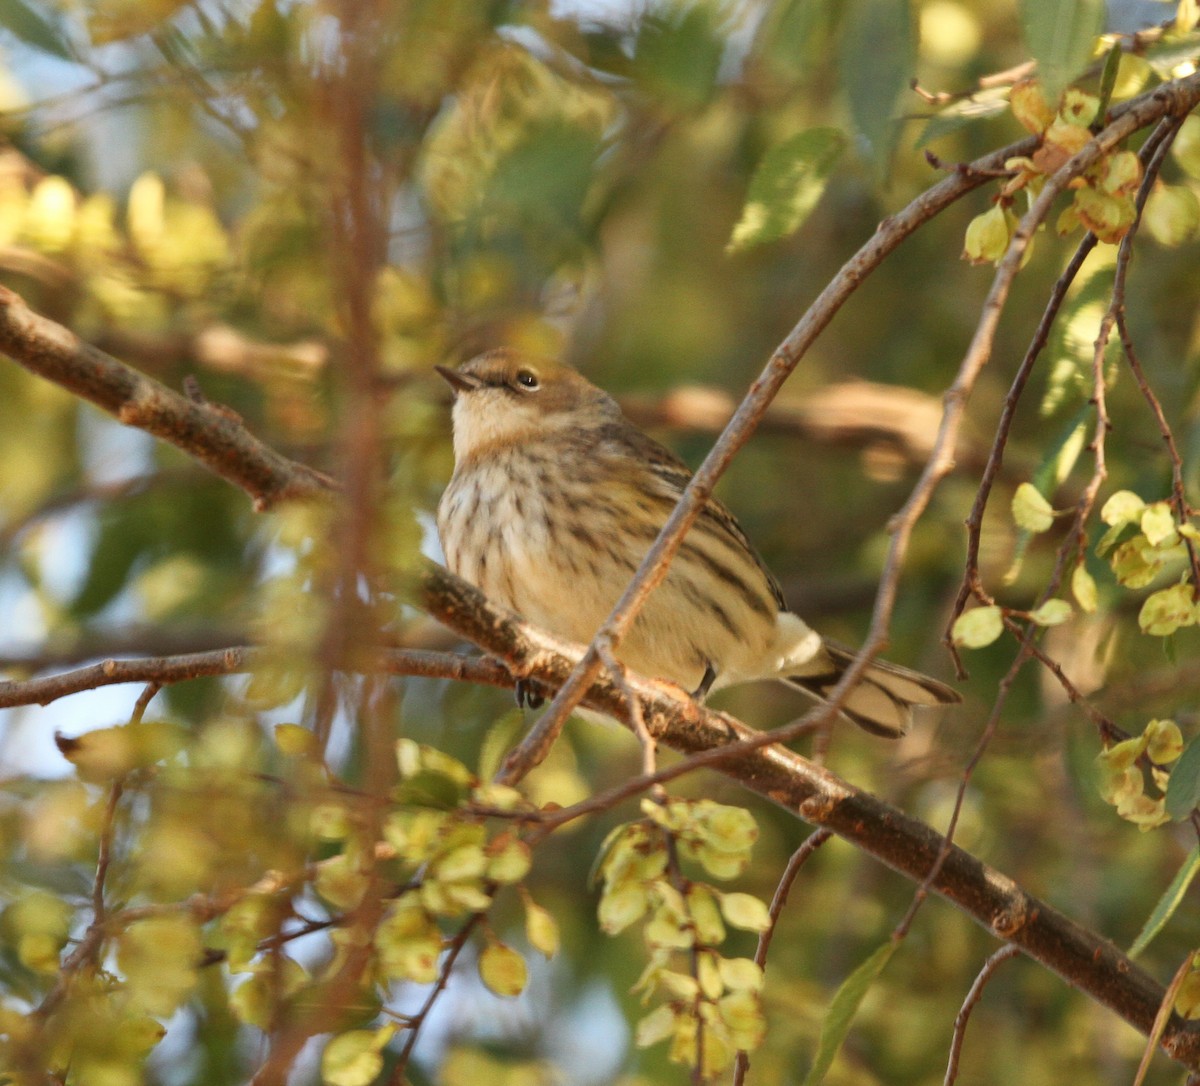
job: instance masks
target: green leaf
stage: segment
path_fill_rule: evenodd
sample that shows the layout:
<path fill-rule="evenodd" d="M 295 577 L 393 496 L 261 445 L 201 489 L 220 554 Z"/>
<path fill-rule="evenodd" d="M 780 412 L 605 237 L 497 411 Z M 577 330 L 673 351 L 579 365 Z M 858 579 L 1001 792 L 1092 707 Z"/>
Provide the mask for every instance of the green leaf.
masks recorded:
<path fill-rule="evenodd" d="M 880 975 L 898 946 L 896 942 L 890 940 L 881 946 L 845 980 L 831 1001 L 823 1023 L 814 1061 L 802 1086 L 817 1086 L 822 1082 L 847 1034 L 858 1008 L 874 980 Z"/>
<path fill-rule="evenodd" d="M 1144 211 L 1144 223 L 1154 238 L 1161 246 L 1176 247 L 1193 239 L 1200 228 L 1200 202 L 1191 188 L 1185 185 L 1160 185 L 1150 195 Z"/>
<path fill-rule="evenodd" d="M 811 213 L 823 192 L 831 172 L 841 154 L 845 142 L 843 134 L 835 128 L 817 127 L 797 134 L 768 150 L 753 175 L 741 217 L 733 231 L 728 246 L 728 251 L 738 251 L 774 241 L 794 233 Z"/>
<path fill-rule="evenodd" d="M 1200 740 L 1193 739 L 1185 749 L 1171 771 L 1165 796 L 1167 813 L 1174 821 L 1181 821 L 1189 817 L 1194 809 L 1200 804 Z"/>
<path fill-rule="evenodd" d="M 1104 523 L 1113 526 L 1123 525 L 1140 519 L 1146 507 L 1144 500 L 1133 492 L 1126 490 L 1121 490 L 1112 495 L 1105 503 L 1101 510 L 1101 518 Z"/>
<path fill-rule="evenodd" d="M 1118 77 L 1123 50 L 1120 41 L 1113 43 L 1106 57 L 1099 88 L 1099 107 L 1097 113 L 1097 119 L 1103 124 L 1111 101 Z"/>
<path fill-rule="evenodd" d="M 1039 533 L 1048 530 L 1053 524 L 1054 512 L 1048 501 L 1031 483 L 1024 482 L 1019 485 L 1012 498 L 1011 508 L 1013 517 L 1018 526 L 1030 532 Z"/>
<path fill-rule="evenodd" d="M 1175 542 L 1177 536 L 1175 520 L 1167 501 L 1159 501 L 1147 507 L 1140 519 L 1140 525 L 1143 533 L 1152 546 L 1157 547 L 1165 543 L 1169 545 Z"/>
<path fill-rule="evenodd" d="M 1200 179 L 1200 116 L 1193 115 L 1185 119 L 1171 148 L 1171 154 L 1181 168 L 1193 179 Z"/>
<path fill-rule="evenodd" d="M 21 0 L 0 0 L 0 28 L 8 32 L 25 44 L 43 52 L 51 54 L 65 60 L 75 60 L 66 38 L 54 21 Z"/>
<path fill-rule="evenodd" d="M 1037 625 L 1046 627 L 1058 625 L 1068 620 L 1073 613 L 1070 605 L 1067 601 L 1060 599 L 1052 599 L 1047 601 L 1030 614 L 1030 619 Z"/>
<path fill-rule="evenodd" d="M 1105 0 L 1021 0 L 1020 9 L 1022 26 L 1029 49 L 1038 66 L 1038 74 L 1044 85 L 1049 99 L 1053 102 L 1064 86 L 1082 71 L 1093 55 L 1095 41 L 1104 28 Z"/>
<path fill-rule="evenodd" d="M 674 108 L 687 111 L 699 109 L 711 98 L 716 87 L 724 50 L 720 7 L 700 0 L 687 0 L 674 4 L 654 5 L 640 18 L 634 52 L 634 69 L 641 85 Z"/>
<path fill-rule="evenodd" d="M 971 609 L 958 617 L 952 628 L 952 639 L 954 644 L 968 648 L 980 648 L 992 643 L 1003 633 L 1003 623 L 1001 609 L 995 605 Z"/>
<path fill-rule="evenodd" d="M 849 100 L 851 115 L 857 130 L 869 143 L 877 176 L 882 176 L 899 132 L 895 119 L 897 101 L 915 73 L 914 36 L 909 0 L 857 0 L 847 6 L 843 19 L 839 77 Z"/>
<path fill-rule="evenodd" d="M 487 781 L 494 777 L 499 768 L 504 757 L 514 744 L 516 737 L 525 728 L 525 714 L 521 708 L 513 708 L 498 718 L 486 733 L 481 744 L 478 762 L 478 775 L 481 780 Z"/>
<path fill-rule="evenodd" d="M 1136 957 L 1144 950 L 1165 925 L 1178 907 L 1191 883 L 1200 869 L 1200 847 L 1195 847 L 1185 859 L 1166 890 L 1160 898 L 1128 953 L 1131 958 Z"/>

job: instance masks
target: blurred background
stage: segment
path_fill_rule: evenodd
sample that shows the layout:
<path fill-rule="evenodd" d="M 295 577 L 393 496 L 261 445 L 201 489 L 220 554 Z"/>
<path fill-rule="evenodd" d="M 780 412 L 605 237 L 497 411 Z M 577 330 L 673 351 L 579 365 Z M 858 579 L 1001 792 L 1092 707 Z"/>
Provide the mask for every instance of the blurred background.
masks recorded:
<path fill-rule="evenodd" d="M 389 0 L 359 22 L 336 4 L 257 0 L 5 0 L 0 5 L 0 278 L 42 313 L 176 390 L 188 378 L 285 454 L 337 475 L 365 399 L 351 377 L 363 343 L 346 292 L 369 286 L 370 399 L 378 413 L 388 491 L 376 561 L 397 576 L 387 624 L 403 644 L 453 645 L 402 600 L 402 572 L 437 549 L 430 517 L 451 469 L 447 393 L 431 370 L 501 343 L 568 358 L 694 466 L 783 336 L 877 224 L 962 162 L 1022 138 L 1004 94 L 1040 46 L 1015 3 L 966 0 L 664 0 L 657 2 Z M 294 510 L 255 515 L 245 497 L 186 459 L 12 364 L 0 365 L 0 665 L 15 679 L 114 655 L 154 656 L 257 642 L 288 650 L 316 640 L 323 614 L 311 591 L 323 557 L 319 516 Z M 928 224 L 861 286 L 811 350 L 719 489 L 778 576 L 792 605 L 824 633 L 855 644 L 865 632 L 893 516 L 915 481 L 992 276 L 961 261 L 963 231 L 994 194 L 985 187 Z M 1179 827 L 1142 835 L 1099 800 L 1092 775 L 1099 737 L 1050 676 L 1025 669 L 969 792 L 957 842 L 1123 947 L 1131 943 L 1194 841 Z M 468 977 L 452 984 L 418 1047 L 412 1082 L 622 1084 L 687 1081 L 661 1050 L 631 1047 L 640 938 L 598 934 L 587 871 L 607 831 L 633 808 L 569 828 L 540 847 L 528 886 L 563 926 L 563 949 L 517 1001 L 500 1001 Z M 1100 245 L 1069 297 L 1020 407 L 984 529 L 982 575 L 1004 604 L 1029 607 L 1045 585 L 1058 536 L 1022 537 L 1008 512 L 1012 489 L 1037 476 L 1065 509 L 1091 474 L 1091 347 L 1111 284 L 1114 250 Z M 769 1030 L 750 1082 L 801 1082 L 832 990 L 891 931 L 913 888 L 835 841 L 801 875 L 771 952 L 765 996 Z M 117 687 L 0 713 L 0 897 L 85 902 L 96 852 L 84 815 L 96 801 L 53 742 L 128 719 L 138 688 Z M 964 526 L 1004 398 L 1053 284 L 1077 243 L 1042 230 L 1018 279 L 951 475 L 916 529 L 892 627 L 891 659 L 952 679 L 942 636 L 964 571 Z M 1189 494 L 1196 495 L 1200 121 L 1188 120 L 1138 242 L 1126 303 L 1143 362 L 1179 442 Z M 935 900 L 867 999 L 831 1083 L 941 1083 L 955 1012 L 995 940 Z M 1002 967 L 967 1033 L 961 1083 L 1127 1083 L 1142 1039 L 1037 966 L 1019 960 Z M 1163 643 L 1139 635 L 1136 599 L 1092 559 L 1101 608 L 1050 632 L 1044 646 L 1103 711 L 1135 732 L 1159 715 L 1195 734 L 1200 681 L 1194 629 Z M 969 656 L 964 706 L 927 718 L 897 745 L 837 731 L 832 768 L 942 829 L 960 776 L 1016 648 L 1005 640 Z M 262 1051 L 255 1031 L 232 1020 L 216 968 L 149 1060 L 145 1082 L 244 1082 Z M 257 727 L 312 718 L 311 675 L 278 667 L 267 674 L 178 684 L 160 694 L 155 711 L 201 736 L 233 714 Z M 508 693 L 416 678 L 397 682 L 396 730 L 480 767 L 499 721 L 515 727 Z M 1114 97 L 1131 97 L 1193 62 L 1196 36 L 1153 32 L 1176 15 L 1175 3 L 1057 5 L 1090 32 L 1152 30 L 1122 61 Z M 577 723 L 528 785 L 535 800 L 568 803 L 638 771 L 640 752 L 626 733 Z M 1163 499 L 1171 482 L 1155 421 L 1113 352 L 1107 486 Z M 206 839 L 206 860 L 164 882 L 130 876 L 130 899 L 186 897 L 237 851 L 240 865 L 273 855 L 275 826 L 248 818 L 231 839 L 203 804 L 173 814 Z M 763 832 L 743 888 L 766 898 L 806 828 L 713 774 L 681 781 L 679 791 L 751 806 Z M 747 222 L 747 195 L 779 181 L 779 149 L 815 130 L 827 155 L 805 166 L 811 212 Z M 782 687 L 725 692 L 715 702 L 759 728 L 786 723 L 807 707 Z M 1144 958 L 1164 981 L 1200 935 L 1195 909 L 1183 907 Z M 376 234 L 346 242 L 340 188 L 353 140 Z M 47 979 L 9 947 L 0 952 L 0 994 L 11 1009 L 31 1006 Z M 363 771 L 350 691 L 343 689 L 328 758 L 349 783 Z M 247 741 L 264 773 L 279 770 L 264 738 Z M 130 822 L 129 870 L 148 839 Z M 311 1051 L 293 1081 L 316 1081 Z M 1164 1059 L 1151 1081 L 1179 1081 Z"/>

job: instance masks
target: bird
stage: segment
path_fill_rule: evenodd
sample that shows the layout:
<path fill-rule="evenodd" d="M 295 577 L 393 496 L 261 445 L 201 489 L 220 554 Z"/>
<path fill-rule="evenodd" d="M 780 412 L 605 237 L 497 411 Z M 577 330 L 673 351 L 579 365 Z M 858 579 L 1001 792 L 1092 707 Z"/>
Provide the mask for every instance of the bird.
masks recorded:
<path fill-rule="evenodd" d="M 587 645 L 605 622 L 693 475 L 677 456 L 628 420 L 614 398 L 563 362 L 501 346 L 454 367 L 434 367 L 453 390 L 452 435 L 455 467 L 437 508 L 437 528 L 448 568 L 499 604 L 559 637 Z M 710 497 L 681 545 L 662 582 L 653 591 L 614 653 L 621 664 L 646 677 L 673 682 L 702 702 L 710 693 L 733 684 L 777 679 L 823 702 L 855 656 L 853 649 L 819 634 L 787 606 L 781 589 L 728 507 Z M 914 708 L 960 702 L 956 690 L 913 669 L 876 659 L 841 703 L 840 714 L 873 734 L 895 738 L 909 731 Z"/>

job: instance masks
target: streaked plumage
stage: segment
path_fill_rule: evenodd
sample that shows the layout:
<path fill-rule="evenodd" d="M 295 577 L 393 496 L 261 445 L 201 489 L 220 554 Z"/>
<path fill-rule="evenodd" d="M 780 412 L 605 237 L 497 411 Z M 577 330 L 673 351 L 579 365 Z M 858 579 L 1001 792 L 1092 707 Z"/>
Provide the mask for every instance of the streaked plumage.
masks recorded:
<path fill-rule="evenodd" d="M 679 458 L 631 424 L 611 397 L 566 366 L 503 349 L 483 354 L 455 370 L 438 369 L 456 391 L 453 415 L 456 468 L 438 508 L 438 528 L 449 568 L 496 601 L 560 636 L 586 644 L 606 619 L 692 475 Z M 820 637 L 787 608 L 780 589 L 726 506 L 711 498 L 617 653 L 636 672 L 700 691 L 752 680 L 781 678 L 820 698 L 837 680 L 853 653 Z M 907 729 L 913 705 L 936 705 L 960 700 L 953 690 L 914 671 L 877 661 L 846 702 L 845 714 L 870 731 L 894 737 Z"/>

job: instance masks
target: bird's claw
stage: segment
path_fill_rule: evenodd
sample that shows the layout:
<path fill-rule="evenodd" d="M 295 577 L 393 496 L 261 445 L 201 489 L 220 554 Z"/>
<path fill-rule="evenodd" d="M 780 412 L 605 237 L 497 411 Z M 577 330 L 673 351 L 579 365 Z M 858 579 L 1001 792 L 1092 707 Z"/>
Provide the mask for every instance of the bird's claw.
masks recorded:
<path fill-rule="evenodd" d="M 527 678 L 517 678 L 514 687 L 514 691 L 517 707 L 522 708 L 527 707 L 533 710 L 540 708 L 545 702 L 545 698 L 537 688 L 534 681 Z"/>
<path fill-rule="evenodd" d="M 699 685 L 691 695 L 694 700 L 702 703 L 710 691 L 712 686 L 717 678 L 717 674 L 710 662 L 706 662 L 706 666 L 704 674 Z"/>

